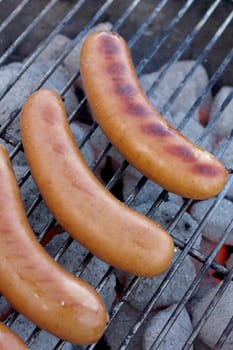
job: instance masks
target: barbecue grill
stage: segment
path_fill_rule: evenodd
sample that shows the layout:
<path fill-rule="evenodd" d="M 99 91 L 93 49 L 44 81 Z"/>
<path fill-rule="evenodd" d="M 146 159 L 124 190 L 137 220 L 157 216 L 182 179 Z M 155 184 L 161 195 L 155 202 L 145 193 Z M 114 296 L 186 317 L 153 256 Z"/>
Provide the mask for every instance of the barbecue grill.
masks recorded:
<path fill-rule="evenodd" d="M 161 112 L 165 114 L 190 80 L 198 66 L 203 65 L 208 72 L 209 80 L 207 84 L 178 126 L 180 132 L 192 118 L 194 114 L 210 91 L 215 95 L 223 85 L 233 86 L 233 28 L 232 24 L 233 12 L 233 1 L 209 0 L 202 1 L 188 0 L 171 1 L 167 0 L 154 1 L 132 0 L 116 1 L 112 0 L 100 1 L 85 0 L 75 1 L 61 1 L 0 0 L 0 67 L 13 62 L 22 62 L 21 66 L 0 92 L 0 101 L 7 97 L 15 98 L 11 91 L 22 75 L 30 69 L 57 34 L 62 33 L 71 39 L 70 43 L 50 66 L 41 79 L 35 80 L 35 86 L 31 92 L 42 87 L 51 76 L 94 25 L 108 21 L 113 25 L 111 30 L 119 32 L 128 42 L 136 68 L 138 76 L 159 70 L 159 74 L 146 92 L 150 96 L 173 65 L 180 60 L 193 60 L 194 64 L 163 106 Z M 214 200 L 210 208 L 203 216 L 200 223 L 187 240 L 183 240 L 173 235 L 173 230 L 193 204 L 192 200 L 182 200 L 179 210 L 166 228 L 173 237 L 176 249 L 179 253 L 146 306 L 119 343 L 119 349 L 133 348 L 134 340 L 146 322 L 157 301 L 167 288 L 187 256 L 199 263 L 199 270 L 172 314 L 153 343 L 153 349 L 159 348 L 167 333 L 210 271 L 214 272 L 221 282 L 218 292 L 204 311 L 201 318 L 190 333 L 181 349 L 189 349 L 194 345 L 198 349 L 196 338 L 232 281 L 233 270 L 216 261 L 216 257 L 233 229 L 233 213 L 232 219 L 211 252 L 207 254 L 195 246 L 209 217 L 214 216 L 233 183 L 233 179 L 230 174 L 227 184 L 223 190 Z M 19 133 L 13 131 L 12 125 L 18 124 L 23 99 L 0 126 L 0 142 L 7 145 L 13 166 L 23 151 Z M 33 223 L 33 219 L 45 205 L 39 193 L 33 192 L 31 197 L 25 197 L 25 185 L 31 181 L 30 172 L 27 168 L 18 180 L 27 211 L 28 219 Z M 65 98 L 70 89 L 75 86 L 80 100 L 68 117 L 70 122 L 81 119 L 88 111 L 85 97 L 76 86 L 80 74 L 77 70 L 66 82 L 59 92 Z M 130 296 L 141 282 L 141 278 L 135 276 L 117 298 L 110 311 L 110 320 L 107 326 L 106 332 L 113 327 L 115 318 L 120 319 L 125 304 Z M 232 89 L 217 112 L 196 141 L 201 146 L 233 98 Z M 119 167 L 107 180 L 106 187 L 111 191 L 121 180 L 124 184 L 124 173 L 130 165 L 124 159 Z M 165 206 L 170 194 L 161 188 L 159 195 L 155 192 L 153 204 L 145 215 L 152 217 L 163 203 Z M 51 215 L 50 218 L 40 222 L 40 228 L 35 230 L 39 241 L 43 241 L 56 223 Z M 148 181 L 142 176 L 135 184 L 132 191 L 124 200 L 127 205 L 133 206 L 134 201 Z M 54 259 L 59 262 L 74 241 L 67 235 L 64 241 L 56 245 L 53 254 Z M 30 325 L 30 331 L 26 332 L 24 340 L 30 347 L 46 334 L 34 325 Z M 98 127 L 95 122 L 86 124 L 85 133 L 78 143 L 81 149 L 92 140 L 92 136 Z M 102 149 L 90 166 L 95 173 L 97 171 L 113 147 L 109 144 Z M 94 257 L 88 251 L 74 273 L 79 277 L 87 276 L 88 266 Z M 95 287 L 100 294 L 104 293 L 114 270 L 109 266 Z M 233 330 L 232 317 L 214 347 L 215 350 L 222 349 Z M 112 349 L 105 336 L 98 343 L 84 347 L 73 346 L 77 349 Z M 216 156 L 220 159 L 232 143 L 232 133 L 216 149 Z M 65 349 L 67 345 L 64 341 L 51 336 L 52 340 L 46 349 Z M 20 315 L 14 311 L 5 320 L 6 324 L 17 331 L 16 325 Z"/>

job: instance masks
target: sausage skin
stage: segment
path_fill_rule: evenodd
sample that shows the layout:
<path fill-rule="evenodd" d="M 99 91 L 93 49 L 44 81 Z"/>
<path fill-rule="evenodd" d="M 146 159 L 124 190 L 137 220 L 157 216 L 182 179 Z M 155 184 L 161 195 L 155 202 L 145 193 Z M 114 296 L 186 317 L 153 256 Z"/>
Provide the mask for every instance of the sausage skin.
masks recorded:
<path fill-rule="evenodd" d="M 83 86 L 92 112 L 95 119 L 110 141 L 131 164 L 147 177 L 167 190 L 183 197 L 201 200 L 214 196 L 221 191 L 226 182 L 228 173 L 222 164 L 210 153 L 192 143 L 167 122 L 149 101 L 140 84 L 126 43 L 122 37 L 115 33 L 105 31 L 101 31 L 89 35 L 84 42 L 81 50 L 80 69 Z"/>
<path fill-rule="evenodd" d="M 60 338 L 76 344 L 88 344 L 96 341 L 102 336 L 108 317 L 104 304 L 94 289 L 90 285 L 68 272 L 52 259 L 38 242 L 27 220 L 17 182 L 6 149 L 0 144 L 0 201 L 1 205 L 0 218 L 0 291 L 15 309 L 41 328 Z"/>
<path fill-rule="evenodd" d="M 28 348 L 26 345 L 18 335 L 6 326 L 1 322 L 0 323 L 0 350 L 23 350 L 27 350 Z"/>
<path fill-rule="evenodd" d="M 126 272 L 145 277 L 159 274 L 166 270 L 170 264 L 174 253 L 173 242 L 169 234 L 161 227 L 149 219 L 126 206 L 112 195 L 97 179 L 86 163 L 76 143 L 68 123 L 63 102 L 57 93 L 48 89 L 41 89 L 30 96 L 23 106 L 21 113 L 21 133 L 25 154 L 33 177 L 48 207 L 60 224 L 74 239 L 78 241 L 95 255 L 109 264 Z"/>

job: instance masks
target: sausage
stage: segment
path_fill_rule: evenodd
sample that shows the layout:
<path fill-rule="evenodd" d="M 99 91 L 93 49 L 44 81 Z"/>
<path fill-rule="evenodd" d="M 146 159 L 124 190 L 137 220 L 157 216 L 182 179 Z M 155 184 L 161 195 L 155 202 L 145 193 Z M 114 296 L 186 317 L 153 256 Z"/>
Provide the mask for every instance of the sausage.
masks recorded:
<path fill-rule="evenodd" d="M 226 182 L 228 173 L 222 164 L 210 153 L 192 143 L 168 123 L 149 101 L 140 84 L 126 43 L 122 37 L 117 34 L 106 31 L 101 31 L 89 35 L 84 42 L 81 50 L 80 63 L 80 69 L 83 86 L 89 105 L 95 119 L 112 144 L 116 147 L 126 160 L 147 177 L 168 191 L 175 193 L 183 197 L 201 200 L 214 196 L 221 191 Z"/>
<path fill-rule="evenodd" d="M 19 350 L 27 350 L 28 348 L 26 345 L 18 335 L 6 326 L 1 322 L 0 323 L 0 350 L 8 350 L 12 349 Z"/>
<path fill-rule="evenodd" d="M 163 228 L 141 214 L 128 207 L 113 196 L 101 183 L 89 168 L 78 148 L 68 123 L 65 108 L 62 100 L 56 92 L 48 89 L 41 89 L 30 96 L 23 105 L 20 123 L 22 140 L 25 153 L 32 175 L 48 207 L 62 227 L 76 240 L 96 256 L 109 264 L 126 272 L 145 277 L 159 274 L 167 269 L 171 262 L 174 253 L 173 242 L 170 236 Z"/>
<path fill-rule="evenodd" d="M 82 344 L 88 344 L 96 341 L 102 336 L 108 317 L 104 304 L 94 289 L 88 284 L 64 269 L 50 257 L 37 240 L 27 220 L 17 182 L 6 149 L 0 144 L 0 201 L 1 205 L 0 218 L 0 292 L 16 310 L 24 315 L 39 327 L 58 337 L 73 343 Z"/>

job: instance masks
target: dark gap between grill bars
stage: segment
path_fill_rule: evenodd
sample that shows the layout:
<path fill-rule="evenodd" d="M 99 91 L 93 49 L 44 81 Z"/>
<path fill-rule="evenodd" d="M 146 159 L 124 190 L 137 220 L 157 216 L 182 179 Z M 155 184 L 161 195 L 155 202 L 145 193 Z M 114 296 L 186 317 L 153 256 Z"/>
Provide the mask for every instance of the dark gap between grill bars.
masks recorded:
<path fill-rule="evenodd" d="M 140 75 L 146 65 L 156 53 L 160 46 L 167 38 L 169 34 L 174 28 L 180 16 L 185 14 L 186 11 L 193 1 L 188 1 L 184 6 L 183 10 L 180 11 L 179 16 L 174 18 L 174 22 L 171 22 L 170 28 L 167 29 L 167 31 L 162 38 L 160 42 L 156 41 L 147 57 L 143 58 L 140 63 L 137 67 L 137 71 Z M 207 17 L 212 15 L 212 10 L 208 10 L 206 17 L 204 17 L 190 35 L 188 36 L 186 41 L 180 47 L 167 65 L 167 69 L 182 55 L 184 50 L 189 46 L 191 41 L 197 32 L 197 27 L 200 31 L 202 25 L 204 25 Z M 232 58 L 232 52 L 229 52 L 223 65 L 219 67 L 219 71 L 212 76 L 212 80 L 206 88 L 204 94 L 208 92 L 218 79 L 224 69 L 228 64 Z M 140 283 L 140 279 L 135 278 L 128 288 L 128 292 L 126 292 L 113 313 L 114 316 L 120 309 L 120 305 L 123 305 L 128 296 L 133 290 L 137 283 Z M 117 180 L 124 172 L 127 166 L 127 162 L 123 162 L 122 166 L 109 182 L 106 187 L 110 189 Z M 195 249 L 192 248 L 192 242 L 193 244 L 192 237 L 189 245 L 184 244 L 182 248 L 183 257 L 189 254 L 193 255 L 192 254 L 192 250 L 195 257 Z M 128 42 L 135 44 L 136 40 L 141 37 L 143 31 L 150 22 L 149 19 L 147 25 L 142 25 L 137 34 Z M 203 54 L 200 59 L 199 65 L 205 57 L 205 56 L 215 43 L 218 37 L 218 34 L 216 34 L 206 51 L 203 51 Z M 193 111 L 200 105 L 203 94 L 199 99 L 195 103 L 193 107 L 188 113 L 185 120 L 186 121 L 192 117 Z M 97 167 L 100 161 L 110 149 L 111 145 L 110 145 L 104 150 L 103 150 L 96 162 L 92 166 L 93 170 Z M 112 272 L 111 267 L 103 278 L 102 283 L 97 287 L 99 292 L 103 287 Z M 40 196 L 38 196 L 33 203 L 28 212 L 28 216 L 35 209 L 41 200 Z M 163 194 L 155 201 L 154 206 L 151 210 L 152 214 L 157 208 L 164 199 Z M 158 12 L 158 8 L 160 11 L 168 2 L 161 1 L 159 6 L 153 13 L 150 20 L 153 20 Z M 71 86 L 73 81 L 78 77 L 78 72 L 67 84 L 63 89 L 62 94 L 64 94 Z M 48 78 L 56 67 L 52 67 L 44 77 L 42 81 L 38 84 L 38 88 L 43 85 L 44 81 L 48 79 Z M 177 222 L 182 216 L 185 211 L 186 206 L 184 205 L 183 209 L 181 209 L 180 214 L 177 215 L 177 219 L 174 217 L 173 225 L 175 226 Z M 220 116 L 224 109 L 224 104 L 216 115 L 214 120 L 211 125 L 213 127 Z M 11 154 L 12 154 L 12 159 L 21 149 L 20 140 L 18 140 L 19 144 L 15 145 L 16 147 Z M 59 251 L 55 258 L 57 261 L 65 251 L 67 247 L 65 244 Z M 86 268 L 86 264 L 88 264 L 91 258 L 91 255 L 87 255 L 86 262 L 82 263 L 82 267 L 79 273 L 82 274 L 82 271 Z M 182 85 L 177 88 L 176 94 L 178 94 L 183 86 L 185 87 L 185 83 L 190 77 L 193 70 L 187 76 Z M 221 35 L 223 34 L 225 28 L 230 22 L 232 17 L 232 12 L 228 18 L 225 22 L 225 26 L 223 24 Z M 167 281 L 166 278 L 163 284 L 162 282 L 160 288 L 157 292 L 157 296 L 166 286 L 166 280 L 169 284 L 169 277 L 167 277 Z M 67 52 L 62 58 L 58 60 L 55 66 L 58 66 L 64 58 L 74 46 L 76 43 L 75 41 L 74 43 Z M 209 127 L 198 140 L 199 142 L 203 141 L 205 137 L 211 129 L 211 127 Z M 211 264 L 207 267 L 205 259 L 208 258 L 200 254 L 200 258 L 203 263 L 203 267 L 208 269 Z M 131 204 L 135 197 L 135 196 L 132 192 L 126 201 L 127 204 Z M 215 268 L 220 270 L 225 276 L 229 276 L 229 272 L 226 270 L 221 270 L 221 266 L 215 265 Z M 143 186 L 146 182 L 146 178 L 142 178 L 138 187 L 139 192 Z M 169 100 L 165 108 L 169 108 L 171 104 L 176 96 L 172 95 Z M 120 28 L 121 24 L 128 18 L 122 15 L 119 19 L 118 23 Z M 232 181 L 229 181 L 228 185 L 219 200 L 217 200 L 217 203 L 221 203 L 220 202 Z M 232 99 L 232 95 L 231 93 L 225 101 L 225 108 Z M 83 140 L 83 145 L 88 141 L 92 134 L 88 133 Z M 27 173 L 21 181 L 21 186 L 28 179 L 29 173 Z M 39 334 L 40 330 L 35 329 L 31 341 Z M 59 341 L 55 348 L 58 349 L 63 347 L 64 343 L 61 341 Z M 5 129 L 6 131 L 8 126 L 7 124 L 1 128 L 1 132 L 4 136 Z M 213 9 L 218 6 L 220 2 L 217 1 L 213 3 L 212 8 Z M 156 87 L 156 80 L 149 91 L 149 94 Z M 164 71 L 159 77 L 161 80 L 166 73 L 166 67 Z M 77 113 L 73 113 L 69 121 L 72 121 L 75 117 Z M 177 264 L 178 265 L 174 264 L 175 268 L 179 268 L 179 261 L 182 261 L 181 257 Z M 87 28 L 89 28 L 95 23 L 94 19 Z M 42 238 L 45 233 L 47 229 L 44 229 L 40 238 Z M 129 343 L 131 339 L 129 334 L 126 343 Z M 81 39 L 82 35 L 77 36 L 77 42 Z M 118 25 L 116 23 L 115 27 L 116 31 L 118 29 Z M 13 119 L 17 117 L 19 110 L 13 118 Z M 82 109 L 79 107 L 77 107 L 77 112 Z M 32 62 L 28 66 L 26 65 L 24 69 L 27 69 Z M 93 346 L 88 347 L 88 349 L 94 348 L 94 344 Z M 180 128 L 184 127 L 184 123 L 182 123 Z M 191 289 L 186 293 L 190 293 L 193 291 Z M 134 6 L 131 7 L 132 11 L 134 10 Z M 85 33 L 87 29 L 84 29 L 83 34 Z M 93 127 L 93 131 L 97 126 Z M 122 349 L 125 348 L 123 344 Z M 51 216 L 51 222 L 53 220 Z M 68 244 L 72 242 L 70 240 Z M 11 124 L 11 119 L 9 124 Z M 50 225 L 48 223 L 46 226 Z M 15 139 L 13 143 L 16 141 Z M 137 191 L 135 187 L 136 193 Z"/>

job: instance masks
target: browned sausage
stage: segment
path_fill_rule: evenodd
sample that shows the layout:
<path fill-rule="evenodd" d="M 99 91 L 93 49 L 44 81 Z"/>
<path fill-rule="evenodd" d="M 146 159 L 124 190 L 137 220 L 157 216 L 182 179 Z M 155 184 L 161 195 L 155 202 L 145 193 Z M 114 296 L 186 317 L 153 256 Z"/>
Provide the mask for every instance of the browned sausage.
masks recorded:
<path fill-rule="evenodd" d="M 152 276 L 160 273 L 167 269 L 171 262 L 173 255 L 173 242 L 169 234 L 158 225 L 151 220 L 131 209 L 115 198 L 97 179 L 85 162 L 80 151 L 77 146 L 67 120 L 63 102 L 58 94 L 48 89 L 43 89 L 33 94 L 25 103 L 21 113 L 21 132 L 23 144 L 27 160 L 36 183 L 49 208 L 57 220 L 66 231 L 99 258 L 114 266 L 127 272 L 142 276 Z"/>
<path fill-rule="evenodd" d="M 1 205 L 0 218 L 0 291 L 14 308 L 41 328 L 63 339 L 73 343 L 86 344 L 97 341 L 102 335 L 108 318 L 104 304 L 94 289 L 88 284 L 65 270 L 49 256 L 37 240 L 29 225 L 25 212 L 17 183 L 6 149 L 0 144 L 0 201 Z"/>
<path fill-rule="evenodd" d="M 83 85 L 93 115 L 100 126 L 111 142 L 131 164 L 146 176 L 167 190 L 187 198 L 200 199 L 205 199 L 213 196 L 220 192 L 226 183 L 228 173 L 220 162 L 211 154 L 192 143 L 169 124 L 158 112 L 150 102 L 144 93 L 136 74 L 127 44 L 118 34 L 105 31 L 101 31 L 89 35 L 84 42 L 81 52 L 80 63 L 80 68 Z"/>
<path fill-rule="evenodd" d="M 24 343 L 20 337 L 10 329 L 2 323 L 0 321 L 0 350 L 26 350 L 29 348 Z"/>

